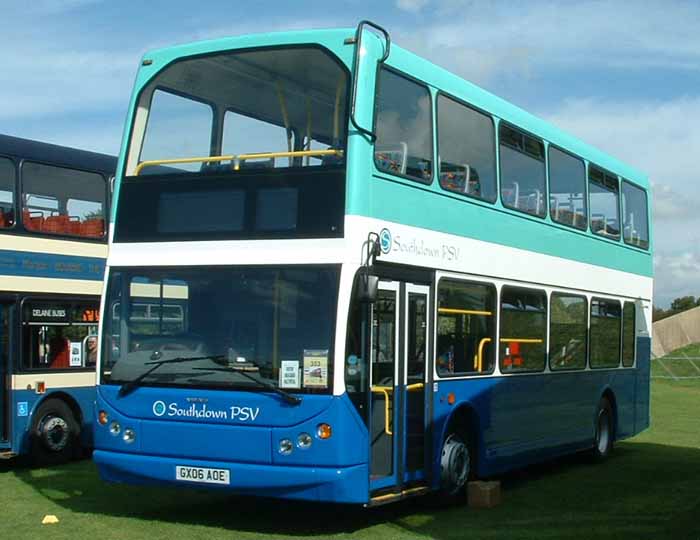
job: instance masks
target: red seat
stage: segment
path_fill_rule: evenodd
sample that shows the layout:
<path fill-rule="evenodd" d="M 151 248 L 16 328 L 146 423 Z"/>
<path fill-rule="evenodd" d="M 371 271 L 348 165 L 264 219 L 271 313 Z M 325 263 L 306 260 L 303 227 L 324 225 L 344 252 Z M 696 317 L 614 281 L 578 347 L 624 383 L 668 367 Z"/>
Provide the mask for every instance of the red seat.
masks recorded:
<path fill-rule="evenodd" d="M 68 216 L 62 215 L 53 215 L 45 218 L 42 229 L 45 232 L 54 233 L 59 234 L 68 232 Z"/>
<path fill-rule="evenodd" d="M 87 220 L 81 224 L 80 235 L 85 237 L 100 238 L 104 236 L 105 227 L 104 224 L 104 219 L 100 218 L 93 218 Z"/>
<path fill-rule="evenodd" d="M 34 231 L 41 231 L 43 224 L 44 220 L 42 212 L 31 212 L 25 209 L 23 212 L 23 220 L 24 226 L 27 230 Z"/>

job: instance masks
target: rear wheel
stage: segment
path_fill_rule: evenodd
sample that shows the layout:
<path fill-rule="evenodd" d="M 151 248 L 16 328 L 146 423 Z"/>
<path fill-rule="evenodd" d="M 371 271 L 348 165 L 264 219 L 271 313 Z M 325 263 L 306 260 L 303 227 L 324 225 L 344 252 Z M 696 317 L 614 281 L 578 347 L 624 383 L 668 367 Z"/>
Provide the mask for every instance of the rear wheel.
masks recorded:
<path fill-rule="evenodd" d="M 614 418 L 612 408 L 607 398 L 602 398 L 599 404 L 596 416 L 595 433 L 595 442 L 591 453 L 594 460 L 598 462 L 604 461 L 612 452 L 614 444 Z"/>
<path fill-rule="evenodd" d="M 457 498 L 465 493 L 465 487 L 471 471 L 471 456 L 469 447 L 463 436 L 456 432 L 452 432 L 445 440 L 441 453 L 441 491 L 443 495 L 449 498 Z"/>
<path fill-rule="evenodd" d="M 31 450 L 33 461 L 36 465 L 51 465 L 67 462 L 76 455 L 79 444 L 78 438 L 79 434 L 79 426 L 69 406 L 63 401 L 59 399 L 48 399 L 38 407 L 33 419 L 31 435 Z"/>

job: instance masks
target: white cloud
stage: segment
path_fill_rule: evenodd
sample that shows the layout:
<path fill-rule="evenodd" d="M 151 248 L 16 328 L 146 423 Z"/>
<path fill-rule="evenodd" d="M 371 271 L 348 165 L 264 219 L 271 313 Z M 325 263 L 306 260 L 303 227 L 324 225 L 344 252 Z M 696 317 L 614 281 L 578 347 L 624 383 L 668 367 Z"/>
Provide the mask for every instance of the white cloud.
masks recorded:
<path fill-rule="evenodd" d="M 645 2 L 643 8 L 632 3 L 594 1 L 570 2 L 536 1 L 519 3 L 464 0 L 447 0 L 428 7 L 422 0 L 417 1 L 422 6 L 421 17 L 432 14 L 418 29 L 410 25 L 403 30 L 389 27 L 390 31 L 397 32 L 397 42 L 443 66 L 479 84 L 487 84 L 494 77 L 506 74 L 525 76 L 536 68 L 582 69 L 588 67 L 607 67 L 617 69 L 636 69 L 659 68 L 699 71 L 700 67 L 700 8 L 694 3 L 655 1 Z"/>
<path fill-rule="evenodd" d="M 700 273 L 700 251 L 696 250 L 683 253 L 671 254 L 657 254 L 654 259 L 655 275 L 655 304 L 666 308 L 673 299 L 687 295 L 700 296 L 700 281 L 697 277 Z"/>
<path fill-rule="evenodd" d="M 396 0 L 396 7 L 404 11 L 407 11 L 412 13 L 416 13 L 422 10 L 429 2 L 429 0 Z"/>
<path fill-rule="evenodd" d="M 685 196 L 675 191 L 668 185 L 653 183 L 653 197 L 654 217 L 656 221 L 669 220 L 689 221 L 696 220 L 700 220 L 700 200 L 690 196 Z"/>

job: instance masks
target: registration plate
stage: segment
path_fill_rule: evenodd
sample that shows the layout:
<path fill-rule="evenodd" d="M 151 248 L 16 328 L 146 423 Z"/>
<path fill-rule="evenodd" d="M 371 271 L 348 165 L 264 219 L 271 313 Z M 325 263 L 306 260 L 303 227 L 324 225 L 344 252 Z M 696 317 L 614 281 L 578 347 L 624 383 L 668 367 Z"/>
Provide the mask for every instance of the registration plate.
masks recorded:
<path fill-rule="evenodd" d="M 180 481 L 202 483 L 230 485 L 230 471 L 227 469 L 209 468 L 182 466 L 176 466 L 176 480 Z"/>

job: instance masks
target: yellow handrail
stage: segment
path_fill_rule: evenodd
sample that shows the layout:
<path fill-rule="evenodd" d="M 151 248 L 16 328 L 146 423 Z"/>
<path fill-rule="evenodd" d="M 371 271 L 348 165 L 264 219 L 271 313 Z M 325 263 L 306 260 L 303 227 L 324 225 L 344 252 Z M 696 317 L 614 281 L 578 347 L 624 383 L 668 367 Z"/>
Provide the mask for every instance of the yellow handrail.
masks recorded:
<path fill-rule="evenodd" d="M 478 346 L 478 354 L 474 358 L 474 368 L 479 372 L 481 372 L 483 367 L 483 350 L 486 344 L 491 342 L 493 340 L 489 337 L 481 339 Z"/>
<path fill-rule="evenodd" d="M 407 392 L 416 391 L 424 388 L 424 383 L 413 383 L 415 384 L 406 385 L 405 389 Z"/>
<path fill-rule="evenodd" d="M 488 316 L 492 315 L 491 311 L 472 310 L 468 310 L 453 308 L 438 308 L 438 313 L 455 314 L 477 315 Z"/>
<path fill-rule="evenodd" d="M 393 433 L 390 427 L 390 420 L 389 393 L 393 391 L 393 387 L 376 386 L 372 386 L 371 391 L 375 393 L 383 393 L 385 400 L 385 422 L 384 433 L 390 436 L 394 434 Z"/>
<path fill-rule="evenodd" d="M 195 163 L 216 162 L 230 161 L 235 162 L 232 168 L 238 170 L 240 166 L 240 161 L 281 157 L 287 157 L 324 156 L 329 155 L 342 156 L 344 151 L 337 149 L 326 149 L 324 150 L 314 150 L 271 152 L 242 154 L 238 155 L 229 155 L 198 157 L 169 159 L 155 160 L 148 160 L 139 163 L 135 171 L 135 176 L 138 176 L 144 168 L 153 166 Z"/>

